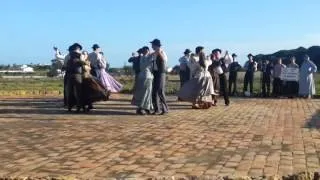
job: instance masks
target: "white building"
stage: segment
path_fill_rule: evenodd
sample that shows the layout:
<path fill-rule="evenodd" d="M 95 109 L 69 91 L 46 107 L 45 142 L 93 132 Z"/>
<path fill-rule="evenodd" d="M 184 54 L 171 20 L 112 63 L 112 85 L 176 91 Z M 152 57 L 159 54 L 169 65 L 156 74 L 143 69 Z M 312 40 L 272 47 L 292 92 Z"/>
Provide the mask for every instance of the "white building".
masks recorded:
<path fill-rule="evenodd" d="M 21 69 L 21 71 L 26 73 L 30 73 L 34 72 L 34 69 L 31 67 L 26 66 L 28 65 L 22 65 L 20 69 Z"/>

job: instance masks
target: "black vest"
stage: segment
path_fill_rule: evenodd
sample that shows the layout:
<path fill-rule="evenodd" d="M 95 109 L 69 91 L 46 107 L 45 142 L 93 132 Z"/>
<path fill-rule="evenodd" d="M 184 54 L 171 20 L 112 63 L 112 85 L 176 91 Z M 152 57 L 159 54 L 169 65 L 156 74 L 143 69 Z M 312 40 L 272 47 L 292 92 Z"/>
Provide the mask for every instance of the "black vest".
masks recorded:
<path fill-rule="evenodd" d="M 246 73 L 247 72 L 248 73 L 252 73 L 252 75 L 255 71 L 255 66 L 254 68 L 255 63 L 253 62 L 249 62 L 247 69 Z"/>
<path fill-rule="evenodd" d="M 165 73 L 166 71 L 166 64 L 165 60 L 164 60 L 158 55 L 156 58 L 154 65 L 154 72 L 161 73 Z"/>

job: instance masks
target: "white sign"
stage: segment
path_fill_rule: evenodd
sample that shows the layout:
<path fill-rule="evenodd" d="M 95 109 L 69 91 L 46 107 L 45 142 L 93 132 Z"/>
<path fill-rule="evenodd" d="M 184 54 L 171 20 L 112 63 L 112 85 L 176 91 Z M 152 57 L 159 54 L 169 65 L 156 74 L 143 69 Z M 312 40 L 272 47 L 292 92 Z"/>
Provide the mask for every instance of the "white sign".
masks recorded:
<path fill-rule="evenodd" d="M 283 68 L 281 74 L 281 80 L 288 81 L 299 81 L 299 69 L 297 68 Z"/>

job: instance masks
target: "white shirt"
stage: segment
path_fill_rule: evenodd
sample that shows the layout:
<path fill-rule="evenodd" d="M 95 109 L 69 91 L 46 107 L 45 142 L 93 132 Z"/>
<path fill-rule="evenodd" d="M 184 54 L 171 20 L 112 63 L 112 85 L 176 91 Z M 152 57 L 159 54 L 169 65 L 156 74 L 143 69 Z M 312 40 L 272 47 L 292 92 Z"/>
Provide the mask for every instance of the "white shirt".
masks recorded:
<path fill-rule="evenodd" d="M 58 60 L 64 60 L 65 59 L 65 55 L 64 55 L 57 49 L 55 52 L 55 58 Z"/>
<path fill-rule="evenodd" d="M 97 69 L 98 69 L 100 58 L 101 60 L 101 55 L 99 53 L 93 52 L 89 54 L 89 60 L 91 64 L 91 66 Z"/>
<path fill-rule="evenodd" d="M 163 56 L 165 62 L 169 61 L 168 60 L 168 58 L 165 52 L 166 51 L 161 50 L 161 52 Z"/>
<path fill-rule="evenodd" d="M 160 53 L 163 55 L 163 59 L 166 63 L 167 62 L 168 58 L 164 50 L 162 49 L 160 49 Z M 154 55 L 152 59 L 155 60 L 156 57 Z"/>
<path fill-rule="evenodd" d="M 105 69 L 106 67 L 106 61 L 103 55 L 99 53 L 98 56 L 97 61 L 98 59 L 99 66 L 100 68 Z"/>

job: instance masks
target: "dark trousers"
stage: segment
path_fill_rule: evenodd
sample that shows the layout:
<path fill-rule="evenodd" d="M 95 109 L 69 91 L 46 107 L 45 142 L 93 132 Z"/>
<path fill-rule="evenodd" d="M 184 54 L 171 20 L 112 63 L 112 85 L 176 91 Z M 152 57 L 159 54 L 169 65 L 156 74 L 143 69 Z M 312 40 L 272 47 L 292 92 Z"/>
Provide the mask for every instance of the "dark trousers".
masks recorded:
<path fill-rule="evenodd" d="M 189 81 L 190 77 L 190 72 L 187 70 L 183 71 L 180 71 L 179 76 L 180 74 L 180 86 L 182 87 L 183 86 L 185 82 Z"/>
<path fill-rule="evenodd" d="M 280 96 L 282 93 L 282 80 L 279 78 L 274 78 L 273 85 L 273 95 L 276 96 Z"/>
<path fill-rule="evenodd" d="M 160 110 L 163 112 L 168 112 L 168 107 L 166 101 L 165 90 L 166 78 L 166 74 L 164 73 L 155 72 L 154 75 L 153 86 L 152 95 L 152 99 L 155 112 L 160 112 Z"/>
<path fill-rule="evenodd" d="M 270 96 L 270 90 L 271 82 L 271 78 L 269 74 L 263 73 L 262 82 L 262 94 L 265 98 L 266 97 Z"/>
<path fill-rule="evenodd" d="M 237 92 L 237 73 L 231 72 L 229 74 L 229 93 L 231 93 L 231 95 L 235 95 Z M 233 85 L 233 89 L 232 91 L 232 87 Z"/>
<path fill-rule="evenodd" d="M 298 95 L 299 87 L 299 83 L 295 81 L 290 81 L 286 82 L 285 88 L 285 92 L 288 97 L 296 97 Z M 284 92 L 283 93 L 284 95 Z"/>
<path fill-rule="evenodd" d="M 253 94 L 253 84 L 254 74 L 249 72 L 246 72 L 244 79 L 244 87 L 243 91 L 246 92 L 248 89 L 248 84 L 250 84 L 250 93 Z"/>
<path fill-rule="evenodd" d="M 229 100 L 229 96 L 227 86 L 227 79 L 225 74 L 221 74 L 220 76 L 219 74 L 220 90 L 220 94 L 222 94 L 224 98 L 225 104 L 228 105 L 229 105 L 230 101 Z M 214 101 L 217 102 L 217 98 L 218 97 L 214 96 Z"/>
<path fill-rule="evenodd" d="M 135 73 L 134 82 L 133 86 L 132 91 L 133 92 L 135 92 L 136 86 L 138 79 L 139 73 Z M 133 93 L 133 94 L 134 94 L 135 93 Z"/>

